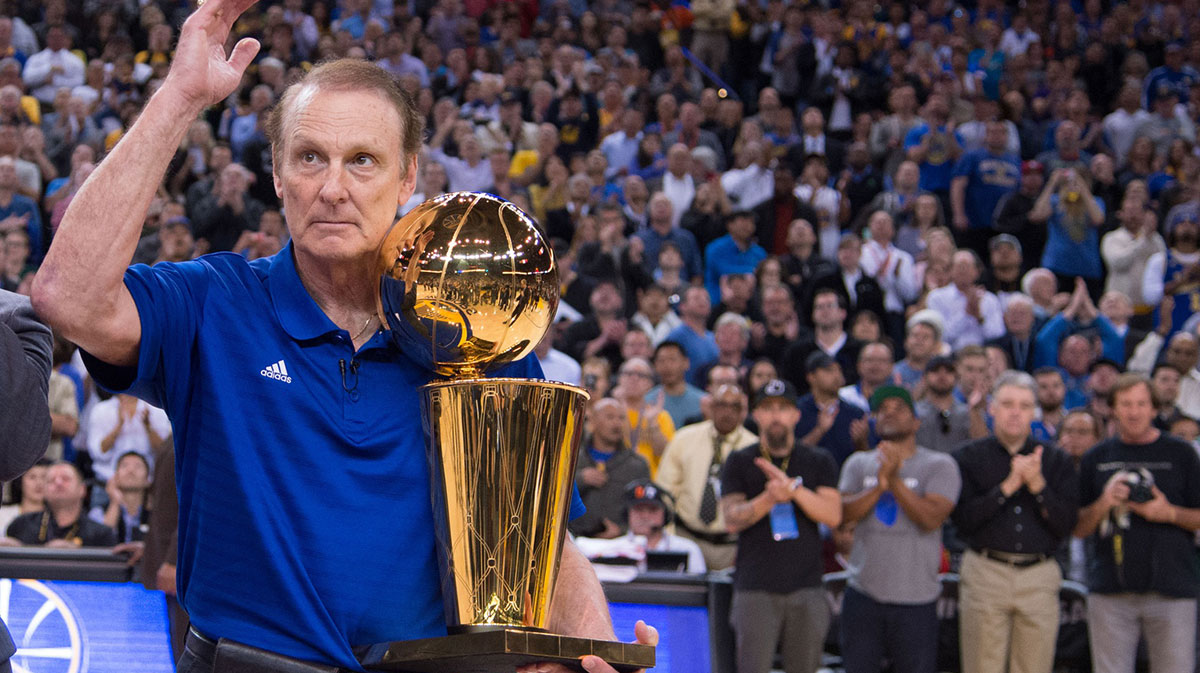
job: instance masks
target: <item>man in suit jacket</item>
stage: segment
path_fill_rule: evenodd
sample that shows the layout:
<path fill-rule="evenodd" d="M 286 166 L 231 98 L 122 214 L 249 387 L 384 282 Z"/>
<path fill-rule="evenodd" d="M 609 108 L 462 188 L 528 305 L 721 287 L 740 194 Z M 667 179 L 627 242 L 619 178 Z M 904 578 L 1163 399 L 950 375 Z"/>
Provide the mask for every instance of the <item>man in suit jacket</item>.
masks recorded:
<path fill-rule="evenodd" d="M 820 289 L 831 289 L 838 293 L 842 298 L 852 322 L 855 315 L 863 311 L 871 311 L 882 320 L 885 314 L 883 290 L 877 281 L 864 273 L 860 265 L 861 253 L 861 240 L 856 234 L 848 233 L 842 236 L 837 252 L 838 264 L 835 269 L 813 279 L 809 291 L 809 295 L 804 304 L 806 313 L 810 315 L 813 305 L 812 298 Z"/>
<path fill-rule="evenodd" d="M 801 117 L 802 137 L 800 142 L 790 147 L 787 152 L 787 159 L 798 170 L 802 167 L 808 156 L 817 155 L 825 157 L 831 175 L 840 175 L 845 165 L 846 146 L 840 141 L 825 134 L 825 116 L 818 107 L 810 107 L 805 109 Z"/>
<path fill-rule="evenodd" d="M 1007 355 L 1013 369 L 1033 374 L 1035 358 L 1036 329 L 1033 302 L 1027 295 L 1017 294 L 1010 297 L 1003 315 L 1006 331 L 1004 335 L 986 341 L 986 345 L 1001 348 Z"/>

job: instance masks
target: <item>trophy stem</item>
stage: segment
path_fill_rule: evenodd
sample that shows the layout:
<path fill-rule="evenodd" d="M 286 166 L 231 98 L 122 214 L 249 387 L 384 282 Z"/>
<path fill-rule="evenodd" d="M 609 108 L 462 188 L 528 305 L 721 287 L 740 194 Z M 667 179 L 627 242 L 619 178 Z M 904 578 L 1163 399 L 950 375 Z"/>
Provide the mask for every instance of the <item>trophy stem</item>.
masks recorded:
<path fill-rule="evenodd" d="M 587 392 L 573 386 L 522 379 L 471 379 L 432 383 L 423 388 L 422 406 L 432 478 L 433 505 L 439 542 L 443 592 L 449 631 L 459 633 L 509 627 L 543 632 L 548 626 L 550 605 L 570 507 L 573 481 Z"/>

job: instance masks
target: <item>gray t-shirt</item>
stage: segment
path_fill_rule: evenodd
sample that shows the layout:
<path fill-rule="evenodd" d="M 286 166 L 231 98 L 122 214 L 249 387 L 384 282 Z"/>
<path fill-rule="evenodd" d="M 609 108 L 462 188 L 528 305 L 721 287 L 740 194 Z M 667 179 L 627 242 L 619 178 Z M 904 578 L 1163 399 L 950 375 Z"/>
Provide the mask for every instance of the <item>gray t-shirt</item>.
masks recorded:
<path fill-rule="evenodd" d="M 884 501 L 892 495 L 886 491 L 874 511 L 858 522 L 855 530 L 849 568 L 849 585 L 878 602 L 894 604 L 919 604 L 933 602 L 942 593 L 938 578 L 941 556 L 941 530 L 924 532 L 906 516 L 899 504 L 888 506 Z M 936 493 L 956 503 L 961 487 L 961 477 L 956 463 L 949 455 L 918 447 L 916 453 L 904 462 L 900 469 L 900 476 L 917 495 Z M 845 495 L 857 494 L 876 485 L 879 466 L 877 450 L 852 454 L 844 463 L 838 489 Z"/>
<path fill-rule="evenodd" d="M 966 405 L 955 403 L 951 409 L 945 412 L 925 400 L 918 400 L 914 406 L 921 424 L 916 437 L 918 445 L 940 452 L 949 454 L 970 439 L 970 411 Z"/>

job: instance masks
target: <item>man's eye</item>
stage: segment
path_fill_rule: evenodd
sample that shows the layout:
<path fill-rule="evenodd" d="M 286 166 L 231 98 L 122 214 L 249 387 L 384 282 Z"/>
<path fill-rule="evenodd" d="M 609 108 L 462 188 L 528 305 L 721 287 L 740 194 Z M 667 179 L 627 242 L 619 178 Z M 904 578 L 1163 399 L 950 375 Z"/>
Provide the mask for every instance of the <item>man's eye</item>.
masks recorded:
<path fill-rule="evenodd" d="M 305 152 L 301 154 L 301 161 L 305 163 L 311 163 L 315 162 L 317 158 L 314 152 Z"/>
<path fill-rule="evenodd" d="M 369 166 L 374 164 L 374 160 L 371 156 L 363 154 L 355 156 L 354 163 L 359 166 Z"/>

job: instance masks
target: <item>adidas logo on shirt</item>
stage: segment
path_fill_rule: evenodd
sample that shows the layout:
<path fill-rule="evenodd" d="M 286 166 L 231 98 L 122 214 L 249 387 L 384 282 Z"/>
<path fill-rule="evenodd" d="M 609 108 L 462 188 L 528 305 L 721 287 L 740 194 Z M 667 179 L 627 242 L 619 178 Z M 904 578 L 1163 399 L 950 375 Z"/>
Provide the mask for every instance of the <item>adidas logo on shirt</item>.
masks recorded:
<path fill-rule="evenodd" d="M 261 370 L 260 374 L 264 377 L 277 380 L 289 384 L 293 381 L 289 375 L 284 361 L 282 359 L 275 363 L 270 365 Z"/>

